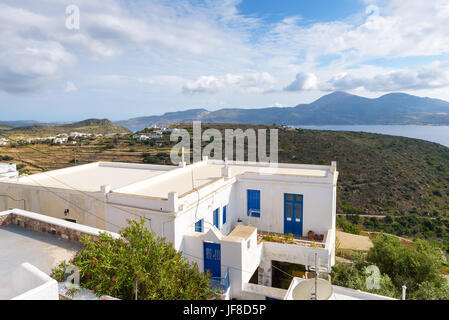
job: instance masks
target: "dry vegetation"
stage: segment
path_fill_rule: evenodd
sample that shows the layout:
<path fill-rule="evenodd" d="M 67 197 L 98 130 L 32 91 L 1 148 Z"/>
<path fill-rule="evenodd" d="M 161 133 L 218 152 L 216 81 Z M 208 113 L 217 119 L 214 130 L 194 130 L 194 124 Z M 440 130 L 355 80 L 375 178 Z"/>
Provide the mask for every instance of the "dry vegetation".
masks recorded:
<path fill-rule="evenodd" d="M 11 147 L 0 147 L 0 155 L 7 155 L 14 158 L 11 162 L 18 164 L 25 164 L 30 173 L 37 173 L 50 170 L 58 169 L 75 165 L 75 159 L 77 165 L 100 161 L 142 163 L 144 158 L 144 153 L 157 154 L 162 152 L 169 153 L 170 147 L 152 147 L 146 144 L 136 142 L 130 146 L 131 138 L 126 136 L 118 138 L 101 138 L 79 142 L 77 145 L 52 145 L 44 144 L 18 145 Z"/>

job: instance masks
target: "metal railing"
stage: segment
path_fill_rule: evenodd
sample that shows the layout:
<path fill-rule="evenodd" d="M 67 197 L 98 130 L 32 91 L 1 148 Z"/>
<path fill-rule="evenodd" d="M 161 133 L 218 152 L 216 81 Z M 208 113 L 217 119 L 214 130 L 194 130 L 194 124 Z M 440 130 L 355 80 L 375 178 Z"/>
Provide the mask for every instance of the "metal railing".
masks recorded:
<path fill-rule="evenodd" d="M 211 277 L 210 280 L 210 287 L 214 289 L 222 291 L 223 293 L 226 292 L 230 285 L 229 274 L 229 267 L 226 272 L 226 273 L 225 277 Z"/>

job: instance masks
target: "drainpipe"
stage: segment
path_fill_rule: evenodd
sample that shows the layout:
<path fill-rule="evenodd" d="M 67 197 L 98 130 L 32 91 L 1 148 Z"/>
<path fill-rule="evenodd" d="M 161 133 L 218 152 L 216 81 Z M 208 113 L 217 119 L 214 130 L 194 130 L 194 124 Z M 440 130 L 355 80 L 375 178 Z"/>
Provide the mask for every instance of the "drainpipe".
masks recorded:
<path fill-rule="evenodd" d="M 406 290 L 407 288 L 404 284 L 402 287 L 402 300 L 406 300 Z"/>

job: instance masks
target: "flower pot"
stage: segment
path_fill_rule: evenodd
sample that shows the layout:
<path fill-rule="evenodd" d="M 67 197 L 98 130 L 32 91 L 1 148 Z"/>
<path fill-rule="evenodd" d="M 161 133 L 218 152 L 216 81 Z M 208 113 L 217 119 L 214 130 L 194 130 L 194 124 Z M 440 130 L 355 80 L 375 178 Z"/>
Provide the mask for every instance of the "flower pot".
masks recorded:
<path fill-rule="evenodd" d="M 307 235 L 308 235 L 308 239 L 311 240 L 314 238 L 314 232 L 313 231 L 309 231 Z"/>

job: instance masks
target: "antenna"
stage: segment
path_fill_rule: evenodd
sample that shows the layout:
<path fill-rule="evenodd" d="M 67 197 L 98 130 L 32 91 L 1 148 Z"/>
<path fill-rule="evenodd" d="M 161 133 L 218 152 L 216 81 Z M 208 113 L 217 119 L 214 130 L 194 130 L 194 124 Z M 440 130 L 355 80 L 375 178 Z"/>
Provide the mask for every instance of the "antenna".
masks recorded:
<path fill-rule="evenodd" d="M 317 292 L 318 282 L 318 276 L 319 272 L 317 262 L 317 253 L 315 253 L 315 274 L 314 289 L 314 293 L 312 293 L 311 298 L 313 300 L 318 300 Z"/>

